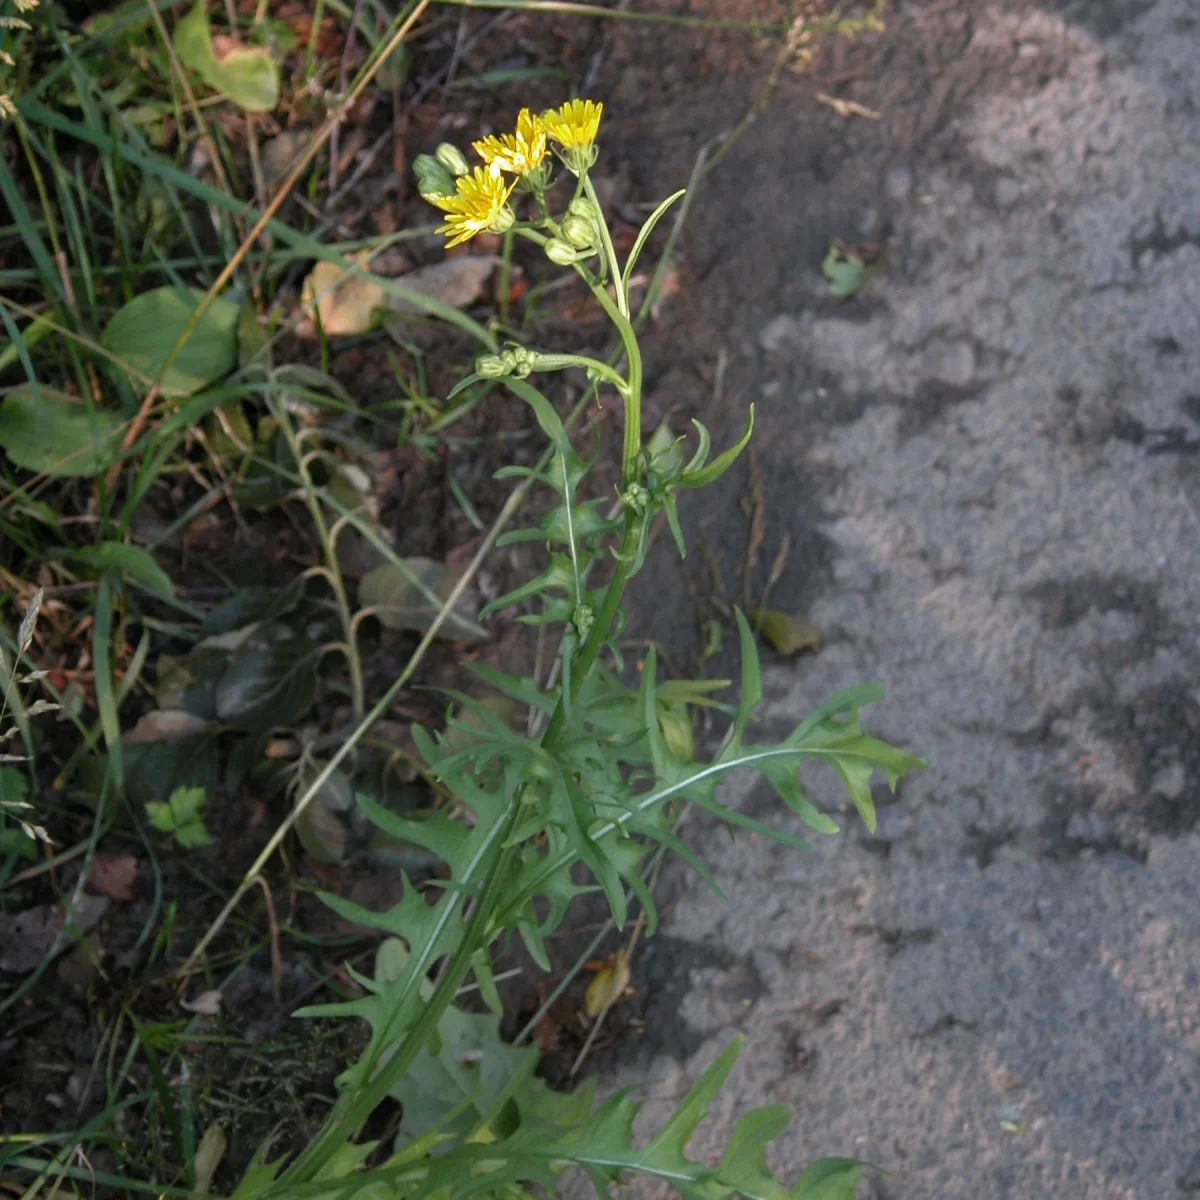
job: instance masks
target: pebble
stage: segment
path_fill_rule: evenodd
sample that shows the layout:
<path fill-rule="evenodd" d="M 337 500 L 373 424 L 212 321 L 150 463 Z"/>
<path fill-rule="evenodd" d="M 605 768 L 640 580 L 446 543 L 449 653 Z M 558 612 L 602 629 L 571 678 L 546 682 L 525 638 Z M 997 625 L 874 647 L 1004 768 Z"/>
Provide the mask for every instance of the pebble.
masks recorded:
<path fill-rule="evenodd" d="M 778 314 L 769 321 L 760 332 L 758 338 L 760 347 L 768 353 L 775 353 L 790 343 L 794 343 L 800 340 L 802 329 L 800 320 L 788 314 Z"/>
<path fill-rule="evenodd" d="M 976 372 L 976 357 L 973 348 L 965 342 L 936 339 L 927 346 L 924 355 L 924 370 L 929 376 L 952 386 L 964 387 L 970 383 Z"/>
<path fill-rule="evenodd" d="M 1021 184 L 1016 180 L 1006 177 L 1002 177 L 995 184 L 994 193 L 995 203 L 1002 208 L 1008 208 L 1020 197 L 1022 190 Z"/>
<path fill-rule="evenodd" d="M 911 170 L 906 166 L 901 165 L 892 168 L 886 173 L 884 186 L 887 195 L 894 200 L 903 200 L 908 196 L 912 188 L 913 178 Z"/>
<path fill-rule="evenodd" d="M 1192 1156 L 1182 1176 L 1178 1182 L 1180 1190 L 1186 1192 L 1200 1192 L 1200 1150 L 1197 1150 Z"/>
<path fill-rule="evenodd" d="M 1186 771 L 1180 763 L 1174 763 L 1157 772 L 1151 783 L 1151 791 L 1159 794 L 1170 800 L 1178 799 L 1182 795 L 1187 783 Z"/>

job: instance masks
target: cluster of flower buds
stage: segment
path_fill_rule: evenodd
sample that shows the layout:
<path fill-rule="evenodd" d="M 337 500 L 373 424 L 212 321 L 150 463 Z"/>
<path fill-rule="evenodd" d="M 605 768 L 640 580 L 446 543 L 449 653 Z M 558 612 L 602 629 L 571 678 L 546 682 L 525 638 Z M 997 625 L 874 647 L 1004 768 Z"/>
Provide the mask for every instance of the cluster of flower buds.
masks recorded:
<path fill-rule="evenodd" d="M 586 196 L 579 196 L 572 200 L 559 225 L 560 236 L 549 239 L 544 247 L 547 257 L 557 265 L 568 266 L 594 253 L 600 243 L 599 219 L 593 204 Z"/>
<path fill-rule="evenodd" d="M 423 154 L 418 156 L 412 166 L 417 179 L 420 196 L 432 202 L 434 197 L 454 196 L 456 192 L 455 180 L 459 177 L 469 175 L 470 167 L 463 153 L 451 143 L 442 143 L 437 148 L 434 155 Z"/>
<path fill-rule="evenodd" d="M 475 359 L 475 373 L 485 379 L 499 379 L 510 375 L 524 380 L 534 371 L 538 369 L 539 362 L 545 357 L 538 352 L 519 345 L 509 345 L 498 354 L 482 354 Z"/>

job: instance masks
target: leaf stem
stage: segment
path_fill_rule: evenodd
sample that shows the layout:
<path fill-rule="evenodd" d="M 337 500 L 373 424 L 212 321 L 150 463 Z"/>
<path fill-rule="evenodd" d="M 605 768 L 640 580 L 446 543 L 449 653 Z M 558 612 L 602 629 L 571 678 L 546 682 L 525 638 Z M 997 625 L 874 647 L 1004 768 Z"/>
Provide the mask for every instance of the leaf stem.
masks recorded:
<path fill-rule="evenodd" d="M 624 292 L 621 270 L 609 229 L 597 194 L 590 178 L 585 174 L 582 181 L 585 194 L 595 208 L 602 246 L 608 263 L 616 298 L 617 306 L 621 315 L 628 324 L 629 314 L 628 296 Z"/>

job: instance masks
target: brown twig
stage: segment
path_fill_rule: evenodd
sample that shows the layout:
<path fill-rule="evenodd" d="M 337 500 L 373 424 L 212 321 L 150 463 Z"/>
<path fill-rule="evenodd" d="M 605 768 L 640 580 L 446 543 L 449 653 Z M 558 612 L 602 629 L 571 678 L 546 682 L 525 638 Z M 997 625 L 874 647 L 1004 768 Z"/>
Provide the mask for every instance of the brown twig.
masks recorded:
<path fill-rule="evenodd" d="M 254 880 L 261 888 L 264 895 L 268 919 L 271 952 L 272 984 L 273 997 L 277 1007 L 282 1007 L 282 993 L 283 967 L 279 941 L 279 931 L 271 891 L 262 875 L 257 875 Z"/>

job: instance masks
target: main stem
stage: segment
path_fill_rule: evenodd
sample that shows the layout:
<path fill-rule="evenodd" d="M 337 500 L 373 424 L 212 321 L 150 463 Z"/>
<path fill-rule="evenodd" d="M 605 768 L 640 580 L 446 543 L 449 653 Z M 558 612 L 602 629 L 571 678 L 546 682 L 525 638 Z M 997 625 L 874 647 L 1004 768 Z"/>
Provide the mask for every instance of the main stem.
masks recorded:
<path fill-rule="evenodd" d="M 603 645 L 620 603 L 636 554 L 641 533 L 639 513 L 626 505 L 621 544 L 600 610 L 584 643 L 578 651 L 572 666 L 569 702 L 573 705 L 583 684 Z M 622 494 L 639 481 L 641 446 L 641 418 L 642 362 L 636 334 L 631 323 L 602 286 L 594 285 L 592 290 L 620 335 L 626 356 L 628 391 L 624 397 L 624 430 L 622 464 Z M 560 699 L 543 736 L 543 746 L 552 746 L 561 735 L 568 707 L 565 697 Z M 620 297 L 621 284 L 618 276 L 615 285 Z"/>

